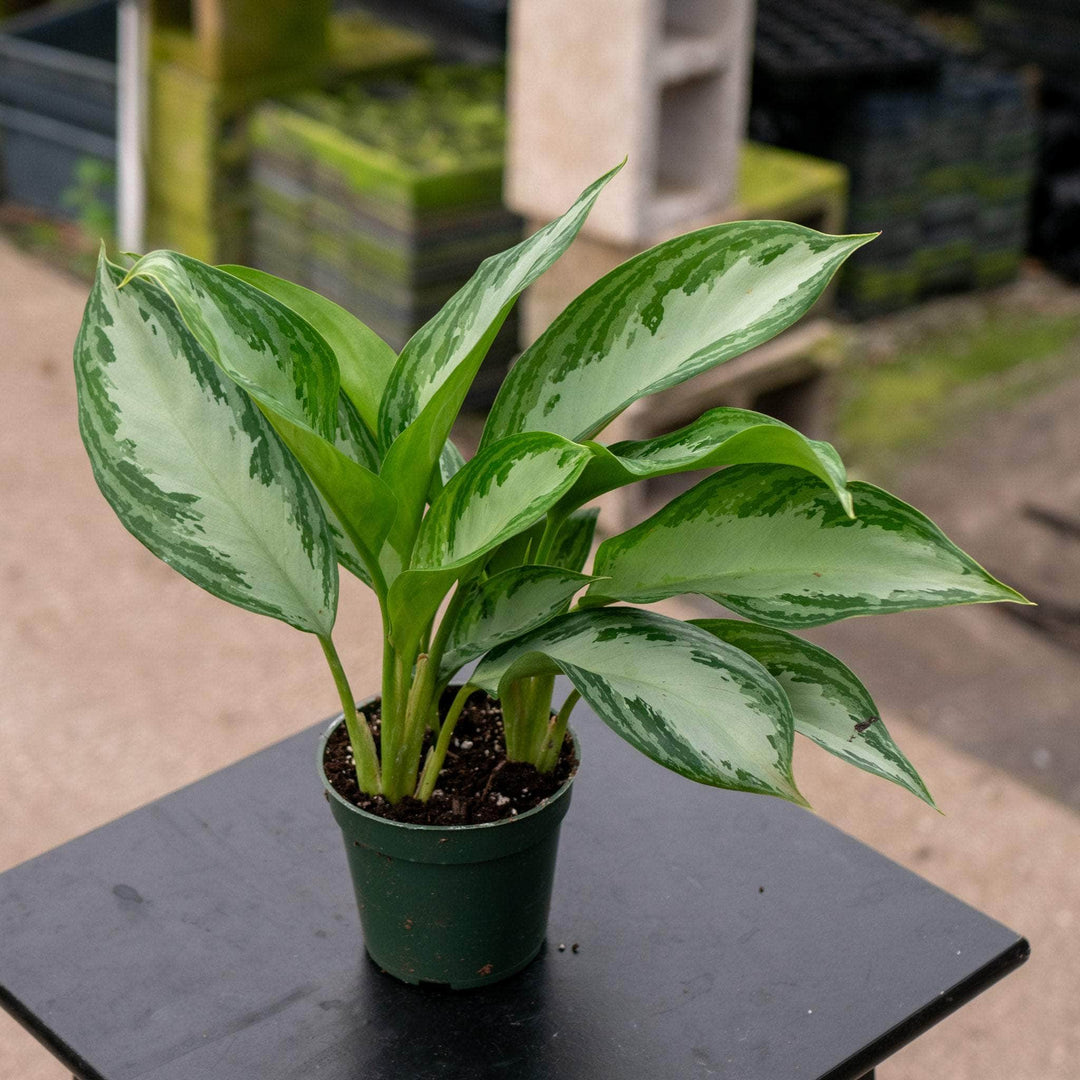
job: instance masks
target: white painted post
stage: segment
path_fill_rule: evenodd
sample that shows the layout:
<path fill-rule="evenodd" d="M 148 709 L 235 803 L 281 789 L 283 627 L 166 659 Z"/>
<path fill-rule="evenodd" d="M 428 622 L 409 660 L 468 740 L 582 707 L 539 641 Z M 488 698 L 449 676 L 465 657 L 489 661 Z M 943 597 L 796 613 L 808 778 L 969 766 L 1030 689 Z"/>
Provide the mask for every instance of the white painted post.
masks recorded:
<path fill-rule="evenodd" d="M 149 14 L 146 0 L 120 0 L 117 13 L 118 84 L 117 90 L 117 240 L 122 250 L 136 252 L 143 251 L 146 214 L 146 187 L 145 158 L 147 141 L 146 72 Z"/>

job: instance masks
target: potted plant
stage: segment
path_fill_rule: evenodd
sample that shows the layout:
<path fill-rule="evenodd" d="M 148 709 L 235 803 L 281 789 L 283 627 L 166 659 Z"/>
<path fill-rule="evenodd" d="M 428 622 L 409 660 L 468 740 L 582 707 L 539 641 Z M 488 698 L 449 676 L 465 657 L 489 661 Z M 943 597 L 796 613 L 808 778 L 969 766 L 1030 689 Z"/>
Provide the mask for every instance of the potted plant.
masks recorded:
<path fill-rule="evenodd" d="M 80 426 L 98 484 L 128 529 L 155 553 L 212 594 L 316 636 L 326 656 L 344 711 L 320 744 L 320 771 L 352 865 L 367 947 L 377 962 L 401 978 L 470 986 L 504 977 L 527 963 L 542 944 L 559 821 L 567 808 L 577 749 L 567 723 L 580 696 L 619 734 L 656 761 L 699 782 L 803 802 L 791 773 L 794 733 L 931 801 L 921 779 L 890 737 L 868 693 L 842 662 L 788 632 L 856 615 L 1022 598 L 986 573 L 916 510 L 869 484 L 849 483 L 834 449 L 747 409 L 715 408 L 675 433 L 607 446 L 596 438 L 627 405 L 751 349 L 793 323 L 813 304 L 843 260 L 872 237 L 830 236 L 784 222 L 725 223 L 670 240 L 630 260 L 584 291 L 519 358 L 493 404 L 477 454 L 466 463 L 448 437 L 490 342 L 516 299 L 569 245 L 613 171 L 588 188 L 565 215 L 487 262 L 398 355 L 352 316 L 315 293 L 249 268 L 209 266 L 175 252 L 153 251 L 123 269 L 102 256 L 75 350 Z M 382 693 L 358 710 L 333 638 L 340 565 L 365 580 L 379 599 L 383 632 Z M 599 494 L 654 476 L 721 466 L 641 524 L 604 540 L 586 572 L 597 518 L 586 505 Z M 744 618 L 679 621 L 636 606 L 684 593 L 704 594 Z M 551 704 L 555 675 L 567 675 L 574 689 L 557 709 Z M 473 660 L 478 666 L 456 689 L 451 682 Z"/>

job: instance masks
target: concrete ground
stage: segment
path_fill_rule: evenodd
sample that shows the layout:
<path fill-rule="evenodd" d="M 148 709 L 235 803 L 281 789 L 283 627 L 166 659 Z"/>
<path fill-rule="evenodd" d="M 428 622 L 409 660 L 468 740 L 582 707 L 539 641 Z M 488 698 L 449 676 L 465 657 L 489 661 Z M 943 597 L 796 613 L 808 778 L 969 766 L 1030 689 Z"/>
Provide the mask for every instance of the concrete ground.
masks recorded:
<path fill-rule="evenodd" d="M 980 756 L 1080 811 L 1080 740 L 1076 739 L 1080 680 L 1080 428 L 1074 420 L 1080 413 L 1080 340 L 1072 339 L 1060 354 L 1042 363 L 1047 385 L 1018 397 L 1009 405 L 974 412 L 959 401 L 959 428 L 932 449 L 892 466 L 884 486 L 929 515 L 948 535 L 997 576 L 1039 604 L 1036 608 L 1005 604 L 836 623 L 810 635 L 827 647 L 841 652 L 856 669 L 872 677 L 880 706 L 894 707 L 964 751 Z M 1036 303 L 1075 306 L 1077 291 L 1035 276 L 1021 281 L 1011 294 L 1022 297 L 1028 312 L 1040 310 Z M 961 297 L 929 304 L 919 315 L 924 320 L 970 317 L 972 305 L 960 311 Z M 986 381 L 1006 400 L 1027 373 L 1023 365 Z M 1065 523 L 1054 529 L 1047 518 Z"/>
<path fill-rule="evenodd" d="M 6 411 L 0 442 L 0 871 L 333 713 L 336 700 L 316 642 L 281 624 L 230 608 L 181 579 L 127 536 L 95 488 L 76 428 L 70 352 L 86 290 L 0 242 L 0 398 Z M 1052 764 L 1068 745 L 1077 687 L 1072 656 L 1025 627 L 983 610 L 911 615 L 910 630 L 873 649 L 862 634 L 869 621 L 831 644 L 863 674 L 885 708 L 888 724 L 936 793 L 946 815 L 803 744 L 796 762 L 800 785 L 823 817 L 1030 937 L 1034 953 L 1028 965 L 903 1051 L 878 1071 L 883 1080 L 947 1077 L 954 1080 L 1065 1080 L 1074 1076 L 1080 1048 L 1080 821 L 1066 804 L 1068 785 L 1045 784 L 1041 793 L 1017 776 L 1039 783 L 1045 756 L 989 752 L 997 729 L 1035 731 Z M 346 587 L 342 598 L 338 643 L 358 691 L 375 686 L 379 656 L 374 604 L 361 589 Z M 0 1080 L 61 1080 L 68 1075 L 12 1021 L 0 1015 Z M 987 484 L 998 461 L 1010 468 L 1018 453 L 999 441 L 994 460 L 972 473 Z M 1051 407 L 1047 423 L 1071 428 L 1074 412 L 1063 389 L 1061 416 Z"/>

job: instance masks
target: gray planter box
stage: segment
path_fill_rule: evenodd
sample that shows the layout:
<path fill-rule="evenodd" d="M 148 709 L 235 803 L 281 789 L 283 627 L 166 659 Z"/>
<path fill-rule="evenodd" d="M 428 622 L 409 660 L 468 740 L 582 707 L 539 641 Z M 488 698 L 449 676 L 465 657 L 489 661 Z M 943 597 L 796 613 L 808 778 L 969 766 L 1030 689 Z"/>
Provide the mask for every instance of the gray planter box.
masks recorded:
<path fill-rule="evenodd" d="M 116 0 L 99 0 L 76 8 L 52 5 L 5 22 L 0 37 L 0 196 L 63 216 L 72 216 L 72 208 L 65 203 L 64 194 L 77 183 L 76 170 L 81 160 L 91 159 L 112 165 L 116 158 Z"/>

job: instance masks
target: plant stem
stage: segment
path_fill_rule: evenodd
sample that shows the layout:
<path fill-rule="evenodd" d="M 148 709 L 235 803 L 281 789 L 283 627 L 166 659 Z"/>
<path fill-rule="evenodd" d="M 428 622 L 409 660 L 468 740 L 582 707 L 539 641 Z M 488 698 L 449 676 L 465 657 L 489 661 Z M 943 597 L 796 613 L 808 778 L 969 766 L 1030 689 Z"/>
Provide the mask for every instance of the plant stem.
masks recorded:
<path fill-rule="evenodd" d="M 398 778 L 400 789 L 404 792 L 414 787 L 420 763 L 424 735 L 429 725 L 437 728 L 437 703 L 434 696 L 434 684 L 433 667 L 427 654 L 421 653 L 417 659 L 413 673 L 413 680 L 407 698 L 403 738 L 400 750 L 400 774 Z"/>
<path fill-rule="evenodd" d="M 338 654 L 330 636 L 319 635 L 319 640 L 332 673 L 342 706 L 344 718 L 352 750 L 357 777 L 361 791 L 373 795 L 381 791 L 381 781 L 378 757 L 371 729 L 366 720 L 359 717 L 354 698 Z"/>
<path fill-rule="evenodd" d="M 387 622 L 384 617 L 384 636 L 381 683 L 381 751 L 383 768 L 382 783 L 383 794 L 389 799 L 391 794 L 393 771 L 393 760 L 395 739 L 399 726 L 396 721 L 397 705 L 396 682 L 397 655 L 392 643 Z"/>
<path fill-rule="evenodd" d="M 580 693 L 574 688 L 565 700 L 558 713 L 549 723 L 547 735 L 537 762 L 537 768 L 541 773 L 550 771 L 557 763 L 565 736 L 570 714 L 580 697 Z"/>
<path fill-rule="evenodd" d="M 523 681 L 517 680 L 510 683 L 501 696 L 501 702 L 504 726 L 506 757 L 511 760 L 522 760 L 524 753 L 524 743 L 527 735 L 526 726 L 527 715 L 525 709 Z"/>
<path fill-rule="evenodd" d="M 555 679 L 555 675 L 536 675 L 525 680 L 527 687 L 524 693 L 527 722 L 527 736 L 524 753 L 525 759 L 538 767 L 547 738 L 552 709 L 552 697 Z"/>
<path fill-rule="evenodd" d="M 416 791 L 416 798 L 422 801 L 427 801 L 434 791 L 438 776 L 443 766 L 445 758 L 456 723 L 469 696 L 477 690 L 475 686 L 466 683 L 458 692 L 440 728 L 437 742 L 429 751 Z"/>
<path fill-rule="evenodd" d="M 396 803 L 414 784 L 406 777 L 405 764 L 408 751 L 408 733 L 409 704 L 412 696 L 410 686 L 415 650 L 410 649 L 407 655 L 397 649 L 388 649 L 390 670 L 386 669 L 384 656 L 384 682 L 382 720 L 383 795 L 392 803 Z"/>

